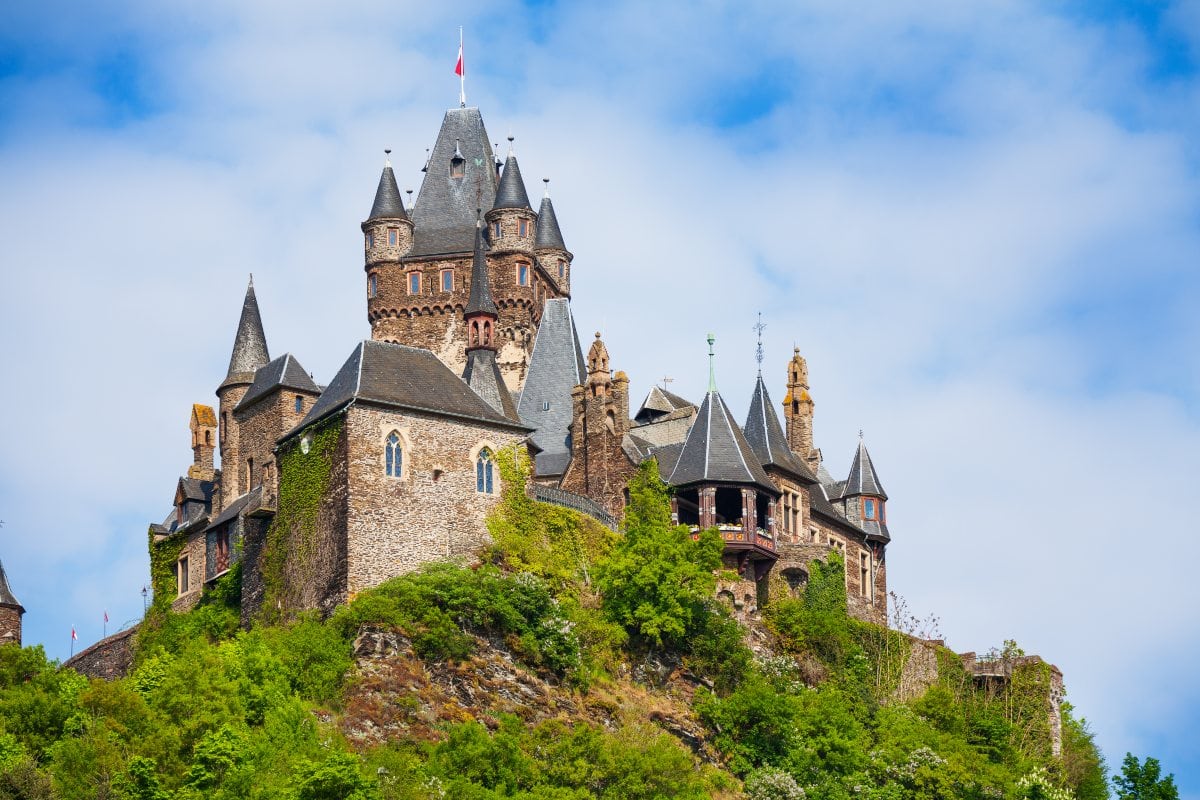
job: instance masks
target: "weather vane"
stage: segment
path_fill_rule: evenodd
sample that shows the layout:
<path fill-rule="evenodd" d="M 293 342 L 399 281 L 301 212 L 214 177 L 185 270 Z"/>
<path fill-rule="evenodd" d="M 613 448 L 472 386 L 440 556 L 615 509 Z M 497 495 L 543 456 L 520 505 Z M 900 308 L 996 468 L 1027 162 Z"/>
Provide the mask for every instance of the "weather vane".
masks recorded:
<path fill-rule="evenodd" d="M 758 373 L 761 378 L 762 366 L 764 358 L 762 335 L 767 325 L 762 320 L 762 314 L 758 311 L 757 321 L 753 328 L 757 333 L 756 359 L 758 366 Z"/>

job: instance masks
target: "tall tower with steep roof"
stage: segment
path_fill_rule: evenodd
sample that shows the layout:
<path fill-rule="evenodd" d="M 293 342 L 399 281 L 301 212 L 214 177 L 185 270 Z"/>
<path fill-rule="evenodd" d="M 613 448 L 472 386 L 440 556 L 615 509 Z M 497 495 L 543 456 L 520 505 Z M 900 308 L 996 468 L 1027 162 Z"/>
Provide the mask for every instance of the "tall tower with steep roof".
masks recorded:
<path fill-rule="evenodd" d="M 251 277 L 245 296 L 226 377 L 216 391 L 219 402 L 219 442 L 222 470 L 221 490 L 219 500 L 220 509 L 213 509 L 216 514 L 234 499 L 249 490 L 249 486 L 241 485 L 240 471 L 236 466 L 240 464 L 238 423 L 234 417 L 233 411 L 253 383 L 257 370 L 269 363 L 270 358 L 260 312 Z"/>
<path fill-rule="evenodd" d="M 7 576 L 2 564 L 0 564 L 0 645 L 9 643 L 13 643 L 19 646 L 22 644 L 22 616 L 26 612 L 11 590 Z"/>
<path fill-rule="evenodd" d="M 548 179 L 545 179 L 546 187 L 540 206 L 537 219 L 537 230 L 534 244 L 535 254 L 541 269 L 557 287 L 564 296 L 570 297 L 570 271 L 573 254 L 566 248 L 549 192 Z"/>

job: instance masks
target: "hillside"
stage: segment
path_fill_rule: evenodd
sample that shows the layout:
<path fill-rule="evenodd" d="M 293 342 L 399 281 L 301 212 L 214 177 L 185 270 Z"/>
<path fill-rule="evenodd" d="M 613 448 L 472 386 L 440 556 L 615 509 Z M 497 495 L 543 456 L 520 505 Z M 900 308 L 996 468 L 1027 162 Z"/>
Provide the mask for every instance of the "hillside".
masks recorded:
<path fill-rule="evenodd" d="M 40 648 L 0 647 L 0 798 L 294 798 L 301 800 L 424 798 L 972 798 L 1107 798 L 1104 767 L 1086 725 L 1064 704 L 1061 757 L 1054 757 L 1048 709 L 1049 666 L 1021 659 L 1013 644 L 1002 654 L 1011 671 L 1003 683 L 977 681 L 951 651 L 848 617 L 841 563 L 832 558 L 797 595 L 779 584 L 762 619 L 738 621 L 714 598 L 722 542 L 712 533 L 694 539 L 670 522 L 667 492 L 651 463 L 631 482 L 631 504 L 621 536 L 567 509 L 535 503 L 524 493 L 527 466 L 508 456 L 500 461 L 506 494 L 488 526 L 494 543 L 473 566 L 439 563 L 361 594 L 326 620 L 273 612 L 248 631 L 239 628 L 237 568 L 186 615 L 170 612 L 170 586 L 156 586 L 155 602 L 137 636 L 132 674 L 111 682 L 90 680 L 47 661 Z"/>

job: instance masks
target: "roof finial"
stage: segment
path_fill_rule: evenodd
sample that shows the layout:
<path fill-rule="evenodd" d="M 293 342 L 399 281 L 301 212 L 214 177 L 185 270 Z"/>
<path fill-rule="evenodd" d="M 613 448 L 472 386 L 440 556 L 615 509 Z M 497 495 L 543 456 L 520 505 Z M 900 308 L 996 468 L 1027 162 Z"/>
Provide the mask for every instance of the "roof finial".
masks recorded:
<path fill-rule="evenodd" d="M 414 191 L 410 188 L 411 189 L 406 189 L 406 193 L 408 196 L 408 210 L 412 212 L 415 208 L 415 204 L 412 197 Z"/>
<path fill-rule="evenodd" d="M 480 206 L 476 208 L 477 213 L 476 228 L 482 228 L 482 211 Z"/>
<path fill-rule="evenodd" d="M 707 336 L 707 342 L 709 346 L 709 392 L 712 393 L 716 392 L 714 352 L 713 348 L 715 341 L 715 337 L 711 332 Z"/>
<path fill-rule="evenodd" d="M 385 168 L 389 168 L 392 166 L 390 161 L 390 157 L 391 149 L 386 147 L 384 151 L 385 153 Z"/>
<path fill-rule="evenodd" d="M 252 272 L 250 273 L 249 274 L 249 288 L 253 288 L 253 276 Z"/>
<path fill-rule="evenodd" d="M 758 366 L 758 374 L 761 379 L 762 373 L 762 365 L 764 358 L 762 335 L 766 327 L 765 323 L 762 322 L 762 314 L 758 311 L 757 322 L 753 328 L 757 333 L 756 359 Z"/>
<path fill-rule="evenodd" d="M 513 143 L 515 138 L 512 132 L 510 127 L 509 135 L 507 137 L 507 141 L 509 142 L 509 146 L 508 155 L 511 156 L 515 155 L 514 150 L 514 145 Z"/>
<path fill-rule="evenodd" d="M 860 440 L 860 442 L 862 442 L 864 438 L 864 433 L 862 429 L 859 429 L 858 434 L 858 436 Z"/>
<path fill-rule="evenodd" d="M 550 179 L 548 178 L 543 178 L 544 187 L 544 197 L 549 199 L 550 195 L 549 185 Z"/>

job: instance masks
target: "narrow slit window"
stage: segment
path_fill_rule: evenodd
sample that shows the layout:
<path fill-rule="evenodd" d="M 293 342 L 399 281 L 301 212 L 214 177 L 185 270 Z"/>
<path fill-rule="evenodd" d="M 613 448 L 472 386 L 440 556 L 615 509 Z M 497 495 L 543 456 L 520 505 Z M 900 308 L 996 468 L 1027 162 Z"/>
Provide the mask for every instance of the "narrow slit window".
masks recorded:
<path fill-rule="evenodd" d="M 477 487 L 477 492 L 491 495 L 494 493 L 494 464 L 492 455 L 489 449 L 484 448 L 480 453 L 477 459 L 476 467 Z"/>
<path fill-rule="evenodd" d="M 388 245 L 394 247 L 398 245 L 398 235 L 399 231 L 398 228 L 392 227 L 387 228 L 388 241 Z"/>
<path fill-rule="evenodd" d="M 385 453 L 386 471 L 387 476 L 397 478 L 402 477 L 403 455 L 403 451 L 401 445 L 401 440 L 398 433 L 394 431 L 388 436 Z"/>
<path fill-rule="evenodd" d="M 454 292 L 454 274 L 453 270 L 443 270 L 441 273 L 441 287 L 443 292 Z"/>
<path fill-rule="evenodd" d="M 297 394 L 294 399 L 294 409 L 297 414 L 303 412 L 303 397 Z"/>
<path fill-rule="evenodd" d="M 529 286 L 529 266 L 523 263 L 518 265 L 518 284 L 522 286 Z"/>
<path fill-rule="evenodd" d="M 518 221 L 518 236 L 523 238 L 528 236 L 528 226 L 529 224 L 527 220 L 522 219 Z"/>
<path fill-rule="evenodd" d="M 368 294 L 369 298 L 374 298 L 377 294 L 377 275 L 373 273 L 368 276 Z"/>

